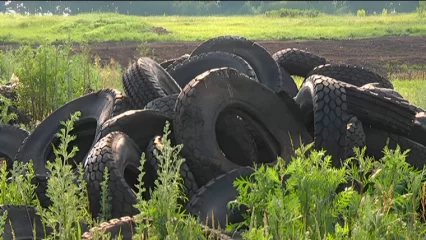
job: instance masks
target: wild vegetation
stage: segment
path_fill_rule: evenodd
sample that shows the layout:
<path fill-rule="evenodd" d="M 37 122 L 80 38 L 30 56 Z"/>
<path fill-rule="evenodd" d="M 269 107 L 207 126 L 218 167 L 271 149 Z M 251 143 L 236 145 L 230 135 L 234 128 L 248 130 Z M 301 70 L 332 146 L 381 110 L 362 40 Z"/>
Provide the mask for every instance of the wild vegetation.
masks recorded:
<path fill-rule="evenodd" d="M 230 209 L 243 204 L 248 210 L 244 221 L 234 227 L 250 227 L 249 231 L 242 231 L 243 239 L 298 239 L 302 238 L 319 239 L 361 239 L 392 238 L 419 239 L 426 234 L 425 216 L 426 204 L 426 190 L 424 181 L 426 174 L 426 169 L 416 171 L 404 160 L 409 151 L 384 149 L 385 157 L 375 160 L 365 156 L 365 149 L 354 149 L 356 156 L 347 160 L 340 168 L 331 167 L 331 158 L 323 151 L 312 150 L 309 144 L 296 150 L 296 156 L 291 159 L 279 159 L 275 166 L 255 166 L 255 171 L 249 178 L 239 178 L 234 182 L 239 194 L 236 200 L 229 203 Z M 87 191 L 84 183 L 82 165 L 77 166 L 77 171 L 72 171 L 66 163 L 79 149 L 75 148 L 70 152 L 65 151 L 69 144 L 77 138 L 69 134 L 73 128 L 73 122 L 79 119 L 79 112 L 75 112 L 67 121 L 62 123 L 63 128 L 57 135 L 62 142 L 55 152 L 57 157 L 46 165 L 51 175 L 48 181 L 47 193 L 52 201 L 52 206 L 46 209 L 41 207 L 34 193 L 35 186 L 30 182 L 34 175 L 31 163 L 25 164 L 15 162 L 8 182 L 5 164 L 0 168 L 0 204 L 25 204 L 36 208 L 36 213 L 41 216 L 43 226 L 52 229 L 46 239 L 80 239 L 81 233 L 80 223 L 84 222 L 90 227 L 100 223 L 90 218 Z M 178 201 L 183 195 L 180 184 L 179 169 L 184 159 L 178 157 L 182 145 L 172 146 L 168 137 L 170 133 L 167 122 L 162 140 L 163 147 L 154 152 L 159 159 L 158 177 L 151 199 L 145 202 L 142 197 L 144 168 L 139 168 L 138 198 L 139 202 L 135 205 L 140 212 L 134 239 L 141 239 L 143 235 L 149 239 L 207 239 L 200 222 L 180 209 Z M 103 195 L 102 213 L 108 213 L 108 196 Z M 104 239 L 108 235 L 98 231 L 94 239 Z M 108 177 L 107 173 L 101 188 L 104 194 L 108 192 L 105 188 Z M 7 210 L 0 219 L 0 225 L 4 226 L 7 214 Z M 141 159 L 141 167 L 145 160 L 143 153 Z"/>

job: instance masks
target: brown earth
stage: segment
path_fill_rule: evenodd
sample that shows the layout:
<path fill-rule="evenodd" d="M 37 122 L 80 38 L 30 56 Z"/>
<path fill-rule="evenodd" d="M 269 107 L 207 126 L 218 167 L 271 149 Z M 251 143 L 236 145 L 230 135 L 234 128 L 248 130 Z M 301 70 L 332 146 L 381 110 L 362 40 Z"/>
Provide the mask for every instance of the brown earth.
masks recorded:
<path fill-rule="evenodd" d="M 286 48 L 299 48 L 325 57 L 329 62 L 355 64 L 374 69 L 381 73 L 385 73 L 390 70 L 385 68 L 385 64 L 397 65 L 404 64 L 411 65 L 415 64 L 426 65 L 426 37 L 422 36 L 399 36 L 397 37 L 383 37 L 366 39 L 350 40 L 316 40 L 304 41 L 300 40 L 284 41 L 267 41 L 261 40 L 256 42 L 263 46 L 271 53 Z M 90 45 L 92 53 L 99 55 L 102 60 L 108 61 L 112 58 L 119 62 L 123 66 L 127 66 L 129 62 L 135 60 L 140 54 L 138 50 L 139 43 L 133 42 L 106 42 L 104 43 L 94 43 Z M 174 58 L 182 55 L 186 53 L 191 53 L 194 48 L 198 46 L 201 42 L 175 42 L 156 42 L 145 44 L 143 47 L 146 55 L 160 62 L 166 59 Z M 12 44 L 0 43 L 0 49 L 10 46 L 17 46 L 17 44 Z"/>
<path fill-rule="evenodd" d="M 402 36 L 400 37 L 385 37 L 356 40 L 323 40 L 301 41 L 255 41 L 272 53 L 285 48 L 297 48 L 311 52 L 325 57 L 329 62 L 340 63 L 356 64 L 374 69 L 382 73 L 386 73 L 384 66 L 388 63 L 392 65 L 397 64 L 401 64 L 414 65 L 412 64 L 426 65 L 426 37 L 414 37 Z M 137 49 L 138 43 L 119 43 L 104 43 L 91 45 L 92 52 L 98 54 L 104 61 L 113 58 L 119 62 L 123 66 L 127 66 L 130 60 L 135 60 L 140 55 Z M 145 45 L 144 48 L 147 49 L 148 55 L 158 61 L 178 57 L 187 53 L 191 53 L 194 48 L 198 46 L 201 42 L 154 42 Z"/>

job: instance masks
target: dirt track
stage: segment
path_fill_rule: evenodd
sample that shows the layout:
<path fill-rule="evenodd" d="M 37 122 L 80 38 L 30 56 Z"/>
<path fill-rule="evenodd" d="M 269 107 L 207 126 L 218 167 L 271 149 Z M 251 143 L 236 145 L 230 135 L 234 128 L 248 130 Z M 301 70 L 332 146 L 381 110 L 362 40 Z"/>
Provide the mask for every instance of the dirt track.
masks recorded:
<path fill-rule="evenodd" d="M 326 57 L 329 62 L 356 64 L 371 68 L 382 73 L 385 73 L 384 65 L 387 63 L 392 64 L 405 64 L 409 65 L 416 64 L 426 65 L 426 37 L 422 36 L 418 37 L 411 37 L 404 36 L 400 37 L 385 37 L 357 40 L 325 40 L 303 41 L 256 41 L 266 48 L 269 52 L 273 53 L 281 49 L 292 47 L 307 50 L 313 53 Z M 109 58 L 113 58 L 119 62 L 122 66 L 127 66 L 130 60 L 138 59 L 139 54 L 137 48 L 139 44 L 132 42 L 107 42 L 109 43 L 92 44 L 90 45 L 92 53 L 98 54 L 102 60 L 109 60 Z M 148 55 L 158 61 L 160 61 L 180 56 L 186 53 L 189 53 L 202 42 L 154 42 L 146 45 L 145 48 L 148 49 Z M 6 46 L 0 43 L 0 48 Z"/>

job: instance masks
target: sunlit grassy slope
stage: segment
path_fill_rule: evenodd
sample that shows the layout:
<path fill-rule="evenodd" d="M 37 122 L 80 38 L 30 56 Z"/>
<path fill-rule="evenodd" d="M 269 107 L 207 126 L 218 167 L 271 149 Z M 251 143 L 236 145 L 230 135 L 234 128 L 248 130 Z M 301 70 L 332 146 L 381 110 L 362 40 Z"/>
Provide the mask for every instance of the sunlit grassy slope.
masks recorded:
<path fill-rule="evenodd" d="M 108 13 L 93 13 L 68 16 L 44 16 L 0 15 L 0 41 L 9 42 L 21 42 L 26 41 L 32 43 L 46 40 L 50 41 L 71 39 L 76 42 L 87 41 L 101 42 L 106 41 L 144 41 L 179 40 L 185 41 L 192 40 L 203 40 L 220 35 L 240 35 L 252 39 L 336 39 L 373 37 L 391 35 L 426 35 L 426 18 L 421 18 L 414 14 L 358 17 L 353 15 L 337 16 L 324 15 L 313 18 L 289 18 L 269 17 L 261 15 L 257 16 L 215 16 L 207 17 L 169 16 L 133 16 Z M 163 27 L 171 33 L 160 35 L 152 32 L 151 26 Z"/>

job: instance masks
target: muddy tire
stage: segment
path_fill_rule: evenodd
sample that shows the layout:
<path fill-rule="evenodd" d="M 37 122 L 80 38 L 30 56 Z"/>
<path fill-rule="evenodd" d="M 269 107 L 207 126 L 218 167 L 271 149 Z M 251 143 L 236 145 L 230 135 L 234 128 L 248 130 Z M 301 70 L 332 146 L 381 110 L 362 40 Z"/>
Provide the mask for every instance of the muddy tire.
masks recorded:
<path fill-rule="evenodd" d="M 158 98 L 150 102 L 145 106 L 144 110 L 152 110 L 159 111 L 165 114 L 171 118 L 174 118 L 175 113 L 174 109 L 175 107 L 178 94 L 174 94 L 167 96 L 159 98 Z"/>
<path fill-rule="evenodd" d="M 289 74 L 281 71 L 278 65 L 267 50 L 258 44 L 245 38 L 237 36 L 218 36 L 220 37 L 213 38 L 206 41 L 193 50 L 191 57 L 205 53 L 218 51 L 231 53 L 241 57 L 253 68 L 259 82 L 263 84 L 274 92 L 285 91 L 293 98 L 297 92 L 297 87 L 293 80 Z"/>
<path fill-rule="evenodd" d="M 122 83 L 125 93 L 129 98 L 133 108 L 136 109 L 143 109 L 147 103 L 161 97 L 180 92 L 180 88 L 174 80 L 160 65 L 153 60 L 147 57 L 138 58 L 138 61 L 132 64 L 122 75 Z"/>
<path fill-rule="evenodd" d="M 97 240 L 97 238 L 94 238 L 95 234 L 110 234 L 110 239 L 116 239 L 120 236 L 122 240 L 132 240 L 134 232 L 136 234 L 136 223 L 133 217 L 126 216 L 126 217 L 112 219 L 107 222 L 103 222 L 98 226 L 92 228 L 88 231 L 83 234 L 82 237 L 83 240 Z"/>
<path fill-rule="evenodd" d="M 103 180 L 104 172 L 105 168 L 108 168 L 109 174 L 109 179 L 108 183 L 111 208 L 111 216 L 114 218 L 125 216 L 132 216 L 139 212 L 133 206 L 137 201 L 135 190 L 137 190 L 136 185 L 139 172 L 138 168 L 140 165 L 140 159 L 142 152 L 131 138 L 121 132 L 112 132 L 99 141 L 90 152 L 85 168 L 85 178 L 88 184 L 88 189 L 90 204 L 90 210 L 94 218 L 98 217 L 100 211 L 101 189 L 100 187 Z M 147 161 L 143 169 L 146 173 L 144 177 L 144 182 L 145 188 L 153 188 L 156 175 L 155 169 Z M 146 193 L 144 198 L 149 198 Z"/>
<path fill-rule="evenodd" d="M 316 75 L 322 75 L 328 77 L 350 84 L 360 87 L 367 84 L 372 83 L 379 83 L 379 87 L 385 88 L 394 89 L 393 85 L 389 80 L 375 72 L 371 70 L 358 66 L 354 65 L 340 64 L 327 64 L 316 67 L 312 71 L 307 76 Z"/>
<path fill-rule="evenodd" d="M 191 171 L 189 169 L 185 162 L 180 166 L 180 174 L 183 181 L 183 191 L 187 198 L 189 199 L 195 194 L 198 189 L 198 186 Z M 154 149 L 157 149 L 158 152 L 161 147 L 162 147 L 161 138 L 161 136 L 155 136 L 150 142 L 146 150 L 145 151 L 147 163 L 148 161 L 151 167 L 152 165 L 155 171 L 156 175 L 159 168 L 159 167 L 157 158 L 154 153 Z"/>
<path fill-rule="evenodd" d="M 302 77 L 306 78 L 309 72 L 313 70 L 315 67 L 326 64 L 326 60 L 325 58 L 306 51 L 295 48 L 290 48 L 281 50 L 273 54 L 272 56 L 277 63 L 282 67 L 283 67 L 288 74 Z"/>
<path fill-rule="evenodd" d="M 29 136 L 29 132 L 19 127 L 6 124 L 0 124 L 0 158 L 6 158 L 7 166 L 8 171 L 12 168 L 14 159 L 17 152 L 19 148 L 22 144 L 25 139 Z"/>
<path fill-rule="evenodd" d="M 203 224 L 208 223 L 207 226 L 211 227 L 215 226 L 224 229 L 227 223 L 237 223 L 243 221 L 242 213 L 246 210 L 244 209 L 235 209 L 233 210 L 229 209 L 227 205 L 230 201 L 235 200 L 238 195 L 237 191 L 233 184 L 236 179 L 240 177 L 248 177 L 255 171 L 251 168 L 247 167 L 241 167 L 219 176 L 217 178 L 213 179 L 203 186 L 191 200 L 187 208 L 190 213 L 198 217 Z"/>
<path fill-rule="evenodd" d="M 257 81 L 256 75 L 252 67 L 242 58 L 234 54 L 226 52 L 209 52 L 193 56 L 177 65 L 173 68 L 169 70 L 170 74 L 182 88 L 187 84 L 193 79 L 199 75 L 209 70 L 224 67 L 228 67 L 233 68 L 242 73 Z"/>
<path fill-rule="evenodd" d="M 346 140 L 346 157 L 354 157 L 355 155 L 354 150 L 353 152 L 354 147 L 362 148 L 365 144 L 365 135 L 361 121 L 359 121 L 355 116 L 351 116 L 353 117 L 350 117 L 347 125 Z"/>
<path fill-rule="evenodd" d="M 45 233 L 43 226 L 40 216 L 38 215 L 33 207 L 20 205 L 0 205 L 0 216 L 7 210 L 7 216 L 4 227 L 4 231 L 1 239 L 33 239 L 40 240 L 45 239 L 45 235 L 50 233 L 52 229 L 47 227 Z M 34 234 L 34 226 L 35 228 L 35 237 Z"/>
<path fill-rule="evenodd" d="M 227 159 L 221 152 L 217 144 L 217 136 L 213 130 L 220 113 L 229 110 L 234 112 L 259 131 L 274 155 L 289 159 L 293 152 L 290 136 L 296 149 L 300 145 L 299 136 L 303 143 L 311 142 L 311 138 L 303 125 L 290 114 L 286 104 L 268 88 L 231 68 L 221 68 L 212 70 L 201 75 L 190 82 L 179 95 L 176 107 L 176 118 L 174 122 L 176 140 L 183 145 L 182 154 L 185 158 L 198 183 L 202 185 L 214 178 L 241 166 Z M 246 158 L 244 166 L 252 165 Z M 256 96 L 255 100 L 252 96 Z"/>
<path fill-rule="evenodd" d="M 366 138 L 366 154 L 373 156 L 377 160 L 384 157 L 383 150 L 389 138 L 389 149 L 396 149 L 396 146 L 399 145 L 401 149 L 401 153 L 408 149 L 411 151 L 407 155 L 406 162 L 418 169 L 422 170 L 426 162 L 426 147 L 405 137 L 370 127 L 364 127 L 364 130 Z"/>
<path fill-rule="evenodd" d="M 160 66 L 167 70 L 167 69 L 170 65 L 177 64 L 189 58 L 190 55 L 189 54 L 185 54 L 179 57 L 167 60 L 164 61 L 160 63 Z"/>
<path fill-rule="evenodd" d="M 47 172 L 45 165 L 48 160 L 53 161 L 55 157 L 51 144 L 58 145 L 60 140 L 56 137 L 56 133 L 62 128 L 61 121 L 65 121 L 69 119 L 70 115 L 79 110 L 81 114 L 79 119 L 74 125 L 74 130 L 70 133 L 77 136 L 76 140 L 70 144 L 70 150 L 73 146 L 77 146 L 79 150 L 73 159 L 76 163 L 69 163 L 72 164 L 84 162 L 91 148 L 99 139 L 97 136 L 100 130 L 101 125 L 109 119 L 127 110 L 129 108 L 123 100 L 124 96 L 119 91 L 112 89 L 104 89 L 97 92 L 80 97 L 64 105 L 58 109 L 41 122 L 32 133 L 28 136 L 19 149 L 16 155 L 15 159 L 22 162 L 27 162 L 32 158 L 36 173 L 43 175 Z"/>

